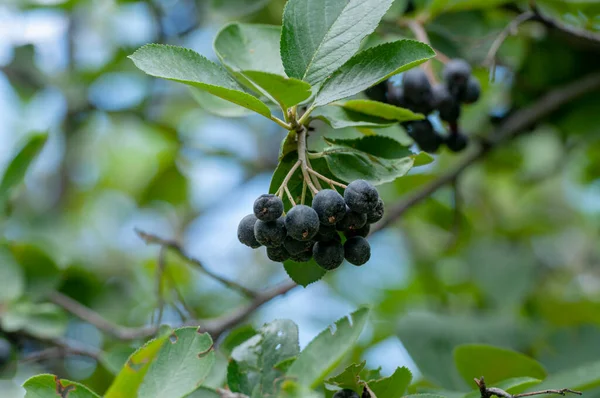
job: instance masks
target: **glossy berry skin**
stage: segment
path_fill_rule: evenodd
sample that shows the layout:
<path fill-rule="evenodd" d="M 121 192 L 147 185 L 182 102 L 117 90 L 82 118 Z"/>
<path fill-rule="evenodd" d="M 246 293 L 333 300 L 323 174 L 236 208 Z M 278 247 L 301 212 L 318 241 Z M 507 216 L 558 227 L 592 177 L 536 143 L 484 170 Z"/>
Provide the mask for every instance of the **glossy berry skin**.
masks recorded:
<path fill-rule="evenodd" d="M 429 120 L 423 120 L 411 122 L 406 124 L 408 135 L 414 140 L 421 150 L 431 153 L 435 153 L 444 141 L 442 137 L 434 130 L 433 126 Z"/>
<path fill-rule="evenodd" d="M 456 132 L 458 133 L 453 133 L 449 135 L 446 139 L 445 144 L 451 151 L 455 152 L 459 152 L 465 149 L 468 145 L 468 137 L 460 132 Z"/>
<path fill-rule="evenodd" d="M 286 225 L 288 235 L 294 239 L 301 241 L 307 241 L 313 239 L 318 232 L 320 223 L 318 215 L 314 209 L 305 205 L 296 205 L 288 212 L 285 218 L 285 227 Z"/>
<path fill-rule="evenodd" d="M 333 396 L 333 398 L 360 398 L 360 396 L 355 391 L 348 389 L 344 389 L 336 392 Z"/>
<path fill-rule="evenodd" d="M 287 234 L 283 216 L 277 219 L 277 220 L 268 222 L 257 220 L 254 229 L 254 234 L 258 242 L 264 246 L 273 248 L 275 247 L 282 246 Z"/>
<path fill-rule="evenodd" d="M 12 352 L 12 347 L 10 342 L 5 339 L 1 337 L 0 338 L 0 368 L 1 368 L 5 365 L 11 360 Z"/>
<path fill-rule="evenodd" d="M 317 234 L 315 238 L 317 241 L 321 241 L 340 240 L 340 237 L 337 230 L 335 226 L 331 226 L 321 225 Z"/>
<path fill-rule="evenodd" d="M 371 253 L 370 245 L 366 239 L 359 236 L 355 236 L 347 240 L 344 245 L 344 251 L 345 259 L 353 265 L 360 266 L 366 263 L 370 259 Z"/>
<path fill-rule="evenodd" d="M 453 59 L 446 64 L 443 73 L 443 77 L 446 82 L 447 86 L 452 94 L 453 95 L 458 98 L 465 89 L 472 70 L 471 66 L 463 59 Z"/>
<path fill-rule="evenodd" d="M 372 224 L 377 222 L 383 218 L 384 212 L 384 203 L 383 201 L 380 197 L 379 199 L 376 206 L 370 210 L 367 214 L 367 222 L 368 224 Z"/>
<path fill-rule="evenodd" d="M 370 231 L 370 224 L 365 224 L 363 227 L 355 230 L 346 230 L 344 231 L 344 235 L 346 238 L 350 238 L 356 236 L 366 237 L 369 235 Z"/>
<path fill-rule="evenodd" d="M 278 196 L 270 194 L 262 194 L 254 203 L 254 208 L 253 206 L 254 214 L 258 220 L 265 221 L 274 221 L 280 217 L 283 213 L 283 209 L 284 209 L 282 200 Z"/>
<path fill-rule="evenodd" d="M 285 238 L 283 245 L 286 250 L 292 255 L 297 255 L 308 250 L 312 250 L 312 246 L 314 245 L 314 241 L 310 240 L 311 241 L 300 241 L 296 240 L 289 236 Z"/>
<path fill-rule="evenodd" d="M 326 242 L 316 242 L 313 248 L 313 257 L 319 266 L 327 270 L 332 270 L 339 267 L 344 262 L 344 249 L 341 243 L 334 240 Z"/>
<path fill-rule="evenodd" d="M 265 249 L 268 257 L 271 261 L 278 262 L 283 262 L 290 258 L 290 254 L 287 251 L 283 246 L 278 246 L 280 247 L 269 248 Z"/>
<path fill-rule="evenodd" d="M 432 95 L 431 85 L 423 69 L 416 66 L 415 68 L 411 69 L 403 74 L 403 93 L 408 103 L 413 104 L 417 108 L 421 108 L 421 109 L 412 109 L 421 113 L 422 106 L 423 107 L 429 107 L 431 103 Z"/>
<path fill-rule="evenodd" d="M 365 180 L 355 180 L 350 183 L 345 190 L 344 195 L 344 199 L 350 210 L 360 213 L 367 213 L 368 211 L 376 206 L 379 198 L 379 194 L 374 186 Z"/>
<path fill-rule="evenodd" d="M 336 191 L 332 189 L 325 189 L 318 192 L 314 197 L 312 203 L 312 207 L 316 212 L 322 225 L 334 225 L 342 219 L 343 219 L 346 213 L 346 204 L 343 197 Z"/>
<path fill-rule="evenodd" d="M 460 115 L 460 104 L 458 100 L 452 96 L 445 84 L 439 84 L 434 87 L 433 92 L 433 100 L 435 108 L 438 110 L 441 119 L 448 122 L 456 122 Z"/>
<path fill-rule="evenodd" d="M 351 231 L 360 229 L 366 225 L 367 221 L 367 217 L 365 213 L 360 213 L 353 211 L 348 208 L 348 210 L 345 217 L 336 225 L 336 229 L 340 231 Z"/>
<path fill-rule="evenodd" d="M 254 249 L 260 247 L 261 245 L 256 239 L 254 232 L 255 223 L 257 222 L 257 217 L 253 214 L 249 214 L 242 219 L 239 223 L 237 233 L 238 239 L 241 243 Z"/>
<path fill-rule="evenodd" d="M 476 102 L 479 98 L 481 93 L 481 87 L 479 82 L 474 76 L 470 76 L 467 82 L 467 84 L 463 94 L 461 98 L 462 102 L 469 104 Z"/>

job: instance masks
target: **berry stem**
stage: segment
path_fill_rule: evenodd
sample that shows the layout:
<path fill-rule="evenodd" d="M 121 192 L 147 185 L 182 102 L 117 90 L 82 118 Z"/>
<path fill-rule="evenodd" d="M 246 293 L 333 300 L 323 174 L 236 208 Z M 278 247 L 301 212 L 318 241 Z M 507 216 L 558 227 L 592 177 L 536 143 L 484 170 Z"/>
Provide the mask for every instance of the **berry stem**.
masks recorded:
<path fill-rule="evenodd" d="M 305 181 L 303 181 L 302 191 L 301 198 L 301 204 L 303 205 L 305 204 L 305 200 L 306 194 L 307 185 Z"/>
<path fill-rule="evenodd" d="M 410 19 L 406 22 L 408 27 L 413 33 L 418 40 L 430 46 L 430 41 L 427 33 L 422 24 L 418 20 Z M 437 84 L 438 81 L 433 70 L 431 62 L 427 61 L 421 65 L 421 66 L 427 75 L 429 80 L 433 84 Z"/>
<path fill-rule="evenodd" d="M 313 183 L 317 188 L 318 190 L 322 190 L 322 186 L 321 186 L 317 177 L 311 174 L 310 175 L 311 179 Z M 307 155 L 307 159 L 306 159 L 308 167 L 308 171 L 312 171 L 314 170 L 311 163 Z"/>
<path fill-rule="evenodd" d="M 348 187 L 346 185 L 333 180 L 326 177 L 322 175 L 316 171 L 311 168 L 307 170 L 318 178 L 331 185 L 333 189 L 334 186 L 338 186 L 344 189 Z"/>
<path fill-rule="evenodd" d="M 284 188 L 286 188 L 293 175 L 298 168 L 301 164 L 301 160 L 298 160 L 292 167 L 288 173 L 285 177 L 282 183 L 276 192 L 276 195 L 280 197 L 281 199 L 283 196 Z"/>
<path fill-rule="evenodd" d="M 291 124 L 285 122 L 275 116 L 271 115 L 270 116 L 269 118 L 280 126 L 287 130 L 293 129 L 292 128 Z"/>
<path fill-rule="evenodd" d="M 296 204 L 290 191 L 287 185 L 285 185 L 284 188 L 285 192 L 287 195 L 289 200 L 292 205 L 292 206 L 296 206 Z"/>
<path fill-rule="evenodd" d="M 310 173 L 308 171 L 309 167 L 308 166 L 306 152 L 307 154 L 306 137 L 306 129 L 304 126 L 300 125 L 298 132 L 298 155 L 301 168 L 304 180 L 313 194 L 317 194 L 318 190 L 313 183 L 310 177 Z"/>

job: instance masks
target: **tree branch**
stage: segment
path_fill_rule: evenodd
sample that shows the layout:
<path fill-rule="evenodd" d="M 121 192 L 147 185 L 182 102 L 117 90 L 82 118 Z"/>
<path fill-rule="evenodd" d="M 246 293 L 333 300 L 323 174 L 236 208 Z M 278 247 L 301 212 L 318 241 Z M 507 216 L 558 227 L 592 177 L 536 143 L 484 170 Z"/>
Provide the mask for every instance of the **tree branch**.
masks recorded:
<path fill-rule="evenodd" d="M 457 166 L 403 200 L 391 206 L 388 211 L 386 217 L 372 228 L 370 232 L 376 232 L 388 226 L 400 217 L 413 206 L 423 201 L 442 187 L 450 183 L 467 168 L 484 157 L 489 151 L 520 134 L 528 127 L 559 109 L 562 106 L 584 95 L 600 89 L 600 73 L 596 73 L 585 76 L 576 81 L 551 91 L 530 106 L 517 112 L 510 117 L 500 126 L 496 130 L 487 141 L 465 156 Z"/>
<path fill-rule="evenodd" d="M 148 244 L 156 244 L 172 250 L 187 262 L 200 270 L 210 277 L 218 281 L 230 289 L 236 291 L 249 298 L 254 298 L 257 294 L 257 293 L 233 281 L 227 279 L 219 275 L 214 273 L 206 268 L 201 261 L 188 255 L 178 242 L 171 240 L 164 239 L 152 234 L 136 229 L 136 234 Z"/>
<path fill-rule="evenodd" d="M 489 398 L 495 396 L 502 398 L 519 398 L 533 396 L 538 395 L 551 394 L 566 395 L 566 393 L 570 393 L 579 395 L 583 395 L 581 392 L 565 388 L 556 390 L 554 389 L 531 392 L 513 395 L 502 389 L 494 387 L 487 387 L 483 375 L 480 379 L 475 378 L 474 380 L 478 387 L 480 391 L 481 398 Z"/>
<path fill-rule="evenodd" d="M 42 339 L 35 336 L 27 335 L 31 338 L 54 346 L 46 349 L 28 354 L 18 361 L 21 363 L 28 363 L 60 358 L 64 358 L 70 356 L 84 356 L 99 361 L 101 353 L 99 350 L 87 347 L 79 342 L 62 339 Z"/>

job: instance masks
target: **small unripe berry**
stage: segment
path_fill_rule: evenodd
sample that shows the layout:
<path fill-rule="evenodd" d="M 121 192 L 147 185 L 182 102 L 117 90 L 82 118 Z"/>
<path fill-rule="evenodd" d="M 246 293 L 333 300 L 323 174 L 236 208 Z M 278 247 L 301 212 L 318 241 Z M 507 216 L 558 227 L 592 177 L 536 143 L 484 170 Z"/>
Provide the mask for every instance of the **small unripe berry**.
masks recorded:
<path fill-rule="evenodd" d="M 366 239 L 359 236 L 354 237 L 350 238 L 345 242 L 344 247 L 345 257 L 347 261 L 354 265 L 359 266 L 364 264 L 370 259 L 371 253 L 370 245 Z"/>
<path fill-rule="evenodd" d="M 344 195 L 344 199 L 348 207 L 353 211 L 360 213 L 366 213 L 371 209 L 375 207 L 379 198 L 379 194 L 374 186 L 365 180 L 355 180 L 350 183 L 345 190 Z"/>
<path fill-rule="evenodd" d="M 342 244 L 334 240 L 326 242 L 316 242 L 313 248 L 313 257 L 318 265 L 327 270 L 332 270 L 339 267 L 343 263 L 344 257 L 344 250 Z"/>
<path fill-rule="evenodd" d="M 257 222 L 257 217 L 253 214 L 249 214 L 242 219 L 239 223 L 237 233 L 238 239 L 241 243 L 254 249 L 260 247 L 261 245 L 256 239 L 254 232 L 255 223 Z"/>
<path fill-rule="evenodd" d="M 365 224 L 363 227 L 355 230 L 346 230 L 344 231 L 344 235 L 346 238 L 350 238 L 356 236 L 366 237 L 369 235 L 370 231 L 370 224 Z"/>
<path fill-rule="evenodd" d="M 340 221 L 346 215 L 346 204 L 343 197 L 336 191 L 332 189 L 325 189 L 318 192 L 314 197 L 312 203 L 312 207 L 316 212 L 322 225 L 333 225 Z"/>
<path fill-rule="evenodd" d="M 442 120 L 449 122 L 456 122 L 460 116 L 460 112 L 461 110 L 459 101 L 452 96 L 445 84 L 439 84 L 434 87 L 433 93 L 435 108 L 439 111 L 439 115 Z"/>
<path fill-rule="evenodd" d="M 367 222 L 368 224 L 372 224 L 377 222 L 383 218 L 384 212 L 384 203 L 383 201 L 380 197 L 375 207 L 370 210 L 367 214 Z"/>
<path fill-rule="evenodd" d="M 273 221 L 264 222 L 266 221 L 257 220 L 254 229 L 254 235 L 259 243 L 267 247 L 277 247 L 282 245 L 287 235 L 287 233 L 283 216 Z"/>
<path fill-rule="evenodd" d="M 278 196 L 271 194 L 262 194 L 254 203 L 254 213 L 258 220 L 265 221 L 273 221 L 280 217 L 283 213 L 283 209 L 284 209 L 282 200 Z"/>
<path fill-rule="evenodd" d="M 472 76 L 468 78 L 467 84 L 461 99 L 464 103 L 469 104 L 476 102 L 479 98 L 481 93 L 481 87 L 479 81 L 474 77 Z"/>
<path fill-rule="evenodd" d="M 7 364 L 11 360 L 12 354 L 12 346 L 10 342 L 5 339 L 1 337 L 0 338 L 0 369 Z"/>
<path fill-rule="evenodd" d="M 442 137 L 434 130 L 433 126 L 429 120 L 425 119 L 426 120 L 413 121 L 405 124 L 409 135 L 416 143 L 421 150 L 427 152 L 432 153 L 436 152 L 444 141 Z"/>
<path fill-rule="evenodd" d="M 289 236 L 285 238 L 283 245 L 288 252 L 292 255 L 296 255 L 309 250 L 312 250 L 312 246 L 314 245 L 314 241 L 310 240 L 311 241 L 299 241 Z"/>
<path fill-rule="evenodd" d="M 344 389 L 337 391 L 333 396 L 333 398 L 360 398 L 360 396 L 355 391 L 348 389 Z"/>
<path fill-rule="evenodd" d="M 314 209 L 305 205 L 296 205 L 288 212 L 285 218 L 285 224 L 289 236 L 297 240 L 304 241 L 311 240 L 318 233 L 320 223 L 318 215 Z"/>
<path fill-rule="evenodd" d="M 451 151 L 455 152 L 459 152 L 463 150 L 467 147 L 468 143 L 468 137 L 464 134 L 457 132 L 458 133 L 453 133 L 449 135 L 446 139 L 445 144 Z"/>
<path fill-rule="evenodd" d="M 290 258 L 290 254 L 287 251 L 283 246 L 278 246 L 280 247 L 267 248 L 266 251 L 268 257 L 271 261 L 278 262 L 283 262 Z"/>
<path fill-rule="evenodd" d="M 365 213 L 360 213 L 353 211 L 348 208 L 347 211 L 346 216 L 336 225 L 336 229 L 340 231 L 348 231 L 357 230 L 365 226 L 367 222 L 367 217 Z"/>
<path fill-rule="evenodd" d="M 463 59 L 453 59 L 446 64 L 443 72 L 443 76 L 449 90 L 456 98 L 460 97 L 466 88 L 467 82 L 472 71 L 471 66 Z"/>

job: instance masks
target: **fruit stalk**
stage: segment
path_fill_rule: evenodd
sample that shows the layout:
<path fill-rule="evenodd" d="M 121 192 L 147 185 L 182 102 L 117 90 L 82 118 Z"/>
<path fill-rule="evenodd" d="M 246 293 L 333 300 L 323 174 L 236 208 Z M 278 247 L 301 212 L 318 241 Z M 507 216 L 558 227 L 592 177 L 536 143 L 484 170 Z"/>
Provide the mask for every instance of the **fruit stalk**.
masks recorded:
<path fill-rule="evenodd" d="M 314 196 L 318 191 L 310 177 L 309 171 L 308 170 L 309 168 L 307 160 L 306 129 L 304 126 L 300 126 L 297 134 L 298 138 L 298 156 L 304 180 L 313 194 Z"/>

